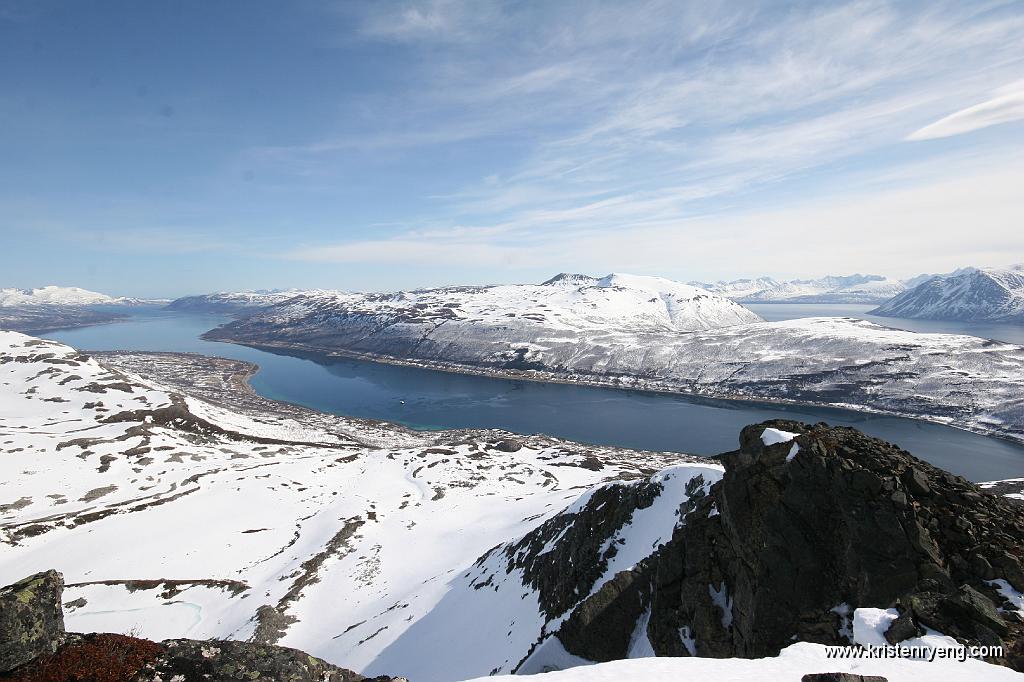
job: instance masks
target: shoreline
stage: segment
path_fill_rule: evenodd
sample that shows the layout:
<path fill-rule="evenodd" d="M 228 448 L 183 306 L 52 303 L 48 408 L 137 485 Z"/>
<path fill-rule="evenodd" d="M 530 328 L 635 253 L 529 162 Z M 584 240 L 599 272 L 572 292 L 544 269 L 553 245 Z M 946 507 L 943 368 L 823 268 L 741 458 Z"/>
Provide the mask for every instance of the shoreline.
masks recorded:
<path fill-rule="evenodd" d="M 624 385 L 619 377 L 600 378 L 592 377 L 568 378 L 545 370 L 514 370 L 441 363 L 428 360 L 411 360 L 343 350 L 315 351 L 285 343 L 257 343 L 207 337 L 208 332 L 200 336 L 203 340 L 233 344 L 273 353 L 275 351 L 316 362 L 336 358 L 472 376 L 547 384 L 555 384 L 601 388 L 696 400 L 705 399 L 752 405 L 805 407 L 836 410 L 906 419 L 945 426 L 973 434 L 1005 441 L 1020 446 L 1024 445 L 1024 435 L 971 425 L 958 424 L 951 419 L 912 414 L 847 403 L 814 402 L 772 397 L 762 397 L 739 394 L 689 391 L 668 386 L 662 387 L 648 383 L 641 385 Z M 633 381 L 645 382 L 642 378 L 632 378 Z"/>

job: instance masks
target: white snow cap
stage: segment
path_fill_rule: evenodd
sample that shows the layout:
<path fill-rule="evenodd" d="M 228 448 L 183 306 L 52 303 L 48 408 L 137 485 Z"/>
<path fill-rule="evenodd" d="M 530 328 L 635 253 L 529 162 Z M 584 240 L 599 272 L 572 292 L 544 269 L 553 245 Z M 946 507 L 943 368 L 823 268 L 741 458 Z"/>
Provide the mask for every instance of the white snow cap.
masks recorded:
<path fill-rule="evenodd" d="M 788 442 L 793 440 L 801 434 L 781 430 L 773 428 L 766 428 L 762 433 L 761 437 L 762 443 L 766 446 L 770 446 L 775 444 Z"/>

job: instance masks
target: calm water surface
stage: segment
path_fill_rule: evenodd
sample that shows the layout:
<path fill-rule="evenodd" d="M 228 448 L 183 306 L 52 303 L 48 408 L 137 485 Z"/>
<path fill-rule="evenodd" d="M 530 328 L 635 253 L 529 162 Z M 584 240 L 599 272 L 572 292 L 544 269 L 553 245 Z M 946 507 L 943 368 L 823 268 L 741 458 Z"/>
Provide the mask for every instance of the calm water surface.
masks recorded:
<path fill-rule="evenodd" d="M 740 428 L 748 424 L 776 417 L 851 426 L 896 443 L 936 465 L 978 481 L 1024 476 L 1024 446 L 926 422 L 826 408 L 797 407 L 751 402 L 688 398 L 591 387 L 541 383 L 454 374 L 361 361 L 341 360 L 326 363 L 229 344 L 203 341 L 197 337 L 228 318 L 149 310 L 135 312 L 128 321 L 93 327 L 47 333 L 43 335 L 84 350 L 137 350 L 194 352 L 249 361 L 261 366 L 251 383 L 260 394 L 332 413 L 393 421 L 418 429 L 471 428 L 501 428 L 524 434 L 544 433 L 591 443 L 709 455 L 735 449 Z M 810 306 L 823 315 L 827 306 Z"/>

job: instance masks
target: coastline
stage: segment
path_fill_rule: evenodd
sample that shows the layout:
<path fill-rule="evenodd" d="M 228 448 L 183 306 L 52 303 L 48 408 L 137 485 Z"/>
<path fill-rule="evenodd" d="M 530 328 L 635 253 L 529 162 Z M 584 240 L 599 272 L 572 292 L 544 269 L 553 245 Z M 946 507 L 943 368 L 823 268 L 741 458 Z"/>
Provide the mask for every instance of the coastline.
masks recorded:
<path fill-rule="evenodd" d="M 287 343 L 245 342 L 222 338 L 209 338 L 206 332 L 200 338 L 205 340 L 233 344 L 270 352 L 276 352 L 326 364 L 333 358 L 354 360 L 473 376 L 539 383 L 587 386 L 690 399 L 716 400 L 750 405 L 808 407 L 840 410 L 908 419 L 946 426 L 977 435 L 1003 440 L 1018 445 L 1024 445 L 1024 434 L 988 428 L 980 425 L 958 423 L 951 418 L 947 418 L 888 410 L 858 404 L 811 401 L 711 391 L 699 392 L 682 389 L 635 377 L 625 377 L 633 383 L 627 384 L 622 381 L 623 377 L 601 377 L 590 375 L 575 375 L 570 377 L 546 370 L 519 370 L 472 366 L 453 363 L 443 363 L 427 360 L 412 360 L 343 350 L 317 351 Z"/>

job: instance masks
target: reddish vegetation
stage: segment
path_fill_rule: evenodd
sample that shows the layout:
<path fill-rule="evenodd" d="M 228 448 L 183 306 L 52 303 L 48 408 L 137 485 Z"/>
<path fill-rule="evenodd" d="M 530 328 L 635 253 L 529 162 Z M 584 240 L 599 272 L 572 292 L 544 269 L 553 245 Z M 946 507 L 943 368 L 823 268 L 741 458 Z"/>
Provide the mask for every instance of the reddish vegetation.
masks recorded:
<path fill-rule="evenodd" d="M 95 634 L 85 636 L 62 647 L 55 654 L 39 658 L 24 669 L 18 671 L 8 679 L 18 682 L 127 682 L 146 664 L 154 660 L 163 650 L 163 646 L 150 641 L 117 634 Z"/>

